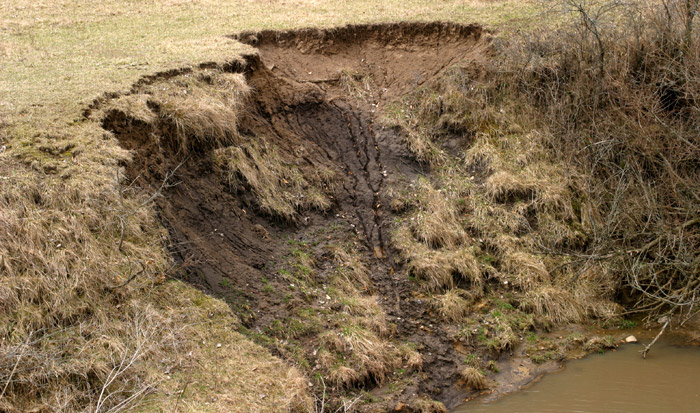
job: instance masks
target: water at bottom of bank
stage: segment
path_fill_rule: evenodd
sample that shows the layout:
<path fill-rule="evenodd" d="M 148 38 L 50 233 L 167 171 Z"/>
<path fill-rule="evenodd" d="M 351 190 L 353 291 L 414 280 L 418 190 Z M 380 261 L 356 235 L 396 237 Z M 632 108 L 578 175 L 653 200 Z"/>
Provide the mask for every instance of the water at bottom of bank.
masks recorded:
<path fill-rule="evenodd" d="M 641 358 L 639 351 L 644 347 L 640 344 L 625 344 L 615 351 L 591 355 L 583 359 L 567 362 L 564 368 L 558 372 L 547 374 L 534 384 L 492 402 L 485 402 L 475 399 L 457 408 L 454 413 L 486 412 L 490 413 L 603 412 L 700 412 L 700 347 L 679 346 L 672 339 L 661 339 L 652 349 L 645 360 Z"/>

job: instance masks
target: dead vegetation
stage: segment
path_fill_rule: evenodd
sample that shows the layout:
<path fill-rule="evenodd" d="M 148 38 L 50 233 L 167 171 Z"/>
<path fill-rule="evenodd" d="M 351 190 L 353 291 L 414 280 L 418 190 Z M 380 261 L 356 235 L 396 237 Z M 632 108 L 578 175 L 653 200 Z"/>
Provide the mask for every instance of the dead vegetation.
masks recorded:
<path fill-rule="evenodd" d="M 154 193 L 125 183 L 120 166 L 129 162 L 130 155 L 93 122 L 79 116 L 91 99 L 107 90 L 126 90 L 143 75 L 202 62 L 226 62 L 242 50 L 239 44 L 220 37 L 237 27 L 335 24 L 354 19 L 383 20 L 394 15 L 392 6 L 380 12 L 373 3 L 330 5 L 343 13 L 326 18 L 329 4 L 311 5 L 315 11 L 298 21 L 297 5 L 273 4 L 281 19 L 260 20 L 260 12 L 268 6 L 197 2 L 163 12 L 162 5 L 109 1 L 89 10 L 77 2 L 43 3 L 2 2 L 5 35 L 0 50 L 3 59 L 0 104 L 0 178 L 3 190 L 0 199 L 0 316 L 3 326 L 0 354 L 2 389 L 0 411 L 60 410 L 67 411 L 126 409 L 135 407 L 158 410 L 218 411 L 279 409 L 288 406 L 301 410 L 309 409 L 306 383 L 295 369 L 290 368 L 234 331 L 239 327 L 235 316 L 221 303 L 169 278 L 173 269 L 165 251 L 167 242 L 152 205 Z M 127 94 L 111 104 L 114 110 L 128 115 L 133 124 L 159 124 L 170 129 L 163 144 L 186 159 L 189 153 L 236 142 L 237 111 L 247 90 L 237 77 L 213 71 L 215 79 L 179 77 L 145 94 Z M 402 11 L 407 6 L 423 15 L 454 16 L 453 7 L 427 7 L 420 2 L 400 3 Z M 468 10 L 459 2 L 463 15 L 492 15 L 479 3 Z M 171 72 L 145 78 L 147 82 L 171 76 Z M 221 93 L 199 88 L 204 84 L 221 88 Z M 410 357 L 414 365 L 419 365 L 415 351 Z M 508 10 L 521 6 L 513 1 Z"/>
<path fill-rule="evenodd" d="M 153 125 L 156 130 L 164 130 L 157 136 L 165 141 L 161 145 L 184 157 L 192 151 L 204 152 L 217 148 L 241 142 L 238 129 L 242 108 L 250 91 L 242 74 L 221 72 L 216 70 L 188 73 L 152 85 L 146 85 L 135 92 L 110 101 L 108 106 L 102 110 L 106 112 L 120 113 L 132 122 Z"/>
<path fill-rule="evenodd" d="M 520 99 L 535 108 L 554 135 L 558 156 L 579 171 L 581 201 L 572 204 L 587 235 L 584 249 L 576 251 L 546 251 L 551 256 L 569 256 L 572 266 L 578 267 L 576 281 L 592 275 L 605 288 L 617 281 L 624 289 L 632 289 L 638 301 L 634 310 L 644 312 L 653 320 L 660 315 L 682 314 L 681 323 L 697 310 L 698 236 L 697 226 L 699 182 L 697 162 L 700 157 L 698 141 L 698 79 L 696 75 L 700 59 L 698 54 L 697 1 L 632 2 L 628 3 L 609 1 L 583 2 L 565 1 L 563 11 L 572 18 L 572 24 L 554 33 L 537 32 L 513 44 L 502 67 L 522 67 L 519 71 L 510 70 L 494 83 L 514 85 L 507 89 L 507 96 Z M 606 275 L 600 277 L 601 266 Z"/>
<path fill-rule="evenodd" d="M 235 192 L 242 191 L 248 188 L 254 192 L 261 210 L 268 214 L 288 220 L 294 220 L 300 210 L 311 209 L 325 211 L 331 207 L 330 194 L 334 185 L 335 174 L 332 170 L 324 168 L 316 170 L 311 175 L 303 173 L 288 156 L 272 143 L 266 141 L 263 136 L 247 137 L 245 142 L 223 148 L 214 153 L 214 163 L 222 169 L 222 174 L 229 187 Z"/>
<path fill-rule="evenodd" d="M 336 265 L 333 269 L 332 289 L 328 289 L 330 296 L 336 303 L 335 322 L 319 338 L 318 363 L 329 382 L 337 389 L 350 388 L 368 384 L 380 384 L 386 381 L 392 371 L 400 366 L 404 357 L 415 368 L 419 368 L 420 363 L 416 355 L 409 351 L 400 351 L 390 340 L 394 330 L 387 320 L 385 311 L 378 305 L 376 297 L 366 294 L 373 289 L 365 265 L 358 252 L 351 247 L 335 246 L 331 249 Z"/>
<path fill-rule="evenodd" d="M 402 198 L 400 210 L 408 210 L 398 223 L 393 239 L 409 271 L 423 281 L 429 291 L 448 291 L 438 299 L 447 318 L 461 314 L 455 309 L 447 309 L 456 298 L 449 292 L 456 285 L 470 284 L 470 296 L 481 297 L 486 282 L 496 282 L 497 288 L 519 292 L 522 308 L 554 323 L 578 322 L 591 317 L 612 317 L 614 306 L 609 304 L 613 291 L 596 290 L 588 292 L 593 286 L 572 272 L 565 259 L 551 260 L 542 252 L 581 247 L 587 236 L 584 226 L 573 205 L 580 202 L 578 173 L 566 166 L 550 149 L 553 137 L 549 132 L 528 131 L 518 123 L 528 120 L 514 118 L 506 101 L 501 107 L 490 104 L 482 80 L 469 69 L 454 68 L 439 80 L 408 98 L 396 124 L 431 131 L 426 144 L 439 148 L 449 139 L 465 141 L 463 149 L 452 156 L 441 149 L 436 149 L 441 155 L 431 161 L 431 179 L 421 178 L 396 196 Z M 538 291 L 549 291 L 544 298 Z"/>
<path fill-rule="evenodd" d="M 463 320 L 465 316 L 471 313 L 470 305 L 473 300 L 473 298 L 469 292 L 456 288 L 444 292 L 446 293 L 434 297 L 435 301 L 435 306 L 440 315 L 450 322 L 459 322 Z"/>
<path fill-rule="evenodd" d="M 117 163 L 125 161 L 129 156 L 109 135 L 92 125 L 79 124 L 74 131 L 80 140 L 62 135 L 27 136 L 25 141 L 12 141 L 10 153 L 0 154 L 0 175 L 4 181 L 0 201 L 0 264 L 2 271 L 0 302 L 3 340 L 0 348 L 1 380 L 4 388 L 0 409 L 7 411 L 53 410 L 74 411 L 84 410 L 107 411 L 129 408 L 137 403 L 170 400 L 168 394 L 182 388 L 186 380 L 203 380 L 198 363 L 212 364 L 219 357 L 245 351 L 262 351 L 234 331 L 238 320 L 224 304 L 169 279 L 173 268 L 166 260 L 163 232 L 148 201 L 151 195 L 124 186 Z M 298 378 L 298 373 L 259 352 L 247 362 L 254 361 L 271 376 Z M 308 402 L 305 388 L 292 390 L 293 396 L 276 393 L 270 398 L 289 405 Z M 197 411 L 204 404 L 203 398 L 189 396 L 181 404 Z M 240 375 L 235 385 L 248 386 L 251 375 Z M 224 350 L 208 351 L 218 341 L 230 343 Z M 226 363 L 233 368 L 244 361 L 232 356 Z M 127 216 L 124 231 L 120 231 L 120 217 Z M 220 330 L 214 334 L 208 324 L 215 323 Z M 242 402 L 247 397 L 241 396 L 231 402 Z M 277 385 L 269 381 L 263 386 L 271 388 Z"/>
<path fill-rule="evenodd" d="M 623 287 L 635 290 L 636 309 L 652 315 L 681 315 L 681 322 L 698 311 L 698 233 L 699 153 L 697 1 L 672 1 L 659 4 L 634 4 L 617 24 L 605 26 L 606 4 L 619 11 L 624 6 L 613 2 L 567 3 L 576 20 L 559 31 L 543 31 L 509 43 L 496 61 L 479 71 L 456 67 L 440 80 L 409 96 L 393 122 L 406 130 L 408 148 L 431 167 L 431 177 L 416 181 L 397 202 L 402 213 L 393 240 L 408 270 L 434 293 L 435 308 L 445 319 L 457 322 L 465 318 L 473 301 L 495 291 L 509 293 L 517 307 L 553 324 L 612 317 L 621 311 L 611 300 Z M 194 378 L 202 387 L 178 406 L 201 411 L 210 394 L 223 394 L 219 408 L 287 406 L 303 409 L 311 405 L 304 377 L 236 333 L 237 321 L 228 307 L 167 279 L 171 275 L 162 232 L 149 201 L 153 194 L 123 185 L 118 165 L 128 162 L 129 154 L 90 122 L 80 121 L 66 135 L 15 131 L 0 155 L 0 178 L 4 183 L 0 204 L 0 293 L 2 410 L 118 410 L 141 402 L 164 406 Z M 239 75 L 208 70 L 170 80 L 113 101 L 108 109 L 125 115 L 133 124 L 158 124 L 171 150 L 184 158 L 190 153 L 218 148 L 215 161 L 232 189 L 249 188 L 263 212 L 290 220 L 302 209 L 328 210 L 333 172 L 303 173 L 282 150 L 263 138 L 242 137 L 237 129 L 248 90 Z M 372 294 L 372 282 L 362 261 L 343 249 L 333 253 L 337 265 L 332 295 L 339 308 L 330 328 L 321 336 L 316 361 L 328 382 L 341 389 L 384 380 L 401 364 L 417 370 L 423 363 L 420 352 L 391 343 L 392 327 Z M 522 315 L 512 308 L 507 316 L 490 313 L 491 327 L 471 331 L 473 339 L 498 353 L 513 347 L 517 332 L 532 328 L 533 320 L 515 320 Z M 368 87 L 366 78 L 350 73 L 346 86 L 362 97 Z M 481 371 L 467 366 L 462 375 L 473 388 L 483 388 Z M 446 411 L 440 403 L 418 398 L 412 406 L 422 411 Z M 260 363 L 260 373 L 231 377 L 230 371 L 247 371 L 251 359 Z M 586 342 L 588 350 L 610 347 L 610 339 Z M 216 377 L 192 376 L 206 364 Z M 266 402 L 259 401 L 259 385 L 271 389 Z M 213 390 L 202 384 L 204 379 L 221 383 Z M 223 387 L 246 390 L 232 397 Z M 301 272 L 303 281 L 313 283 L 313 274 Z M 299 267 L 311 268 L 314 262 L 304 260 Z M 446 146 L 454 138 L 460 150 Z"/>
<path fill-rule="evenodd" d="M 241 73 L 229 73 L 218 70 L 203 70 L 196 73 L 185 73 L 151 85 L 147 84 L 137 88 L 129 94 L 110 101 L 96 116 L 108 119 L 120 119 L 127 123 L 126 127 L 145 128 L 144 137 L 160 148 L 166 148 L 183 160 L 193 151 L 201 153 L 213 152 L 213 161 L 223 179 L 234 194 L 249 191 L 254 194 L 258 208 L 266 214 L 290 221 L 296 220 L 299 212 L 307 209 L 326 210 L 332 205 L 330 196 L 335 185 L 335 172 L 328 168 L 321 167 L 307 173 L 296 164 L 296 154 L 285 151 L 264 136 L 241 135 L 239 125 L 245 113 L 244 107 L 249 104 L 250 89 Z"/>
<path fill-rule="evenodd" d="M 631 289 L 638 300 L 632 312 L 646 312 L 652 320 L 659 315 L 682 315 L 680 325 L 696 313 L 698 292 L 698 194 L 698 93 L 698 62 L 697 1 L 632 2 L 598 1 L 565 1 L 552 18 L 564 20 L 557 30 L 542 28 L 502 45 L 499 58 L 475 73 L 473 67 L 455 68 L 439 81 L 420 90 L 389 112 L 390 123 L 407 129 L 408 144 L 418 159 L 430 163 L 432 175 L 426 194 L 432 194 L 432 201 L 411 200 L 394 202 L 398 210 L 410 210 L 399 223 L 394 240 L 410 270 L 432 290 L 452 289 L 458 272 L 440 252 L 444 247 L 465 249 L 479 262 L 478 278 L 494 281 L 517 294 L 520 306 L 556 324 L 612 317 L 623 310 L 611 301 L 617 292 Z M 421 229 L 423 210 L 429 211 L 430 226 L 440 237 Z M 449 201 L 434 202 L 435 191 L 449 194 Z M 462 151 L 452 151 L 454 140 L 464 142 Z"/>
<path fill-rule="evenodd" d="M 476 390 L 483 390 L 488 388 L 488 381 L 483 373 L 479 369 L 469 366 L 465 366 L 460 373 L 466 385 Z"/>

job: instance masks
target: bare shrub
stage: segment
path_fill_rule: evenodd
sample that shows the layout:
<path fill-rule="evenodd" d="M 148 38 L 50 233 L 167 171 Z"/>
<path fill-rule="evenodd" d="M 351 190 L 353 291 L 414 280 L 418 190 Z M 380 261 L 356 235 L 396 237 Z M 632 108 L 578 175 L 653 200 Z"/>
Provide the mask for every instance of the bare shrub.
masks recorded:
<path fill-rule="evenodd" d="M 631 2 L 599 1 L 595 2 L 565 1 L 566 9 L 574 19 L 554 34 L 541 33 L 513 44 L 503 63 L 504 73 L 496 82 L 511 83 L 510 95 L 524 98 L 539 110 L 558 142 L 560 156 L 581 170 L 587 202 L 580 207 L 590 240 L 586 252 L 576 256 L 576 262 L 586 268 L 597 262 L 605 262 L 612 270 L 609 276 L 637 292 L 637 308 L 655 318 L 661 313 L 690 315 L 697 311 L 700 234 L 699 229 L 700 174 L 697 162 L 700 157 L 698 102 L 700 95 L 700 50 L 688 46 L 698 44 L 697 1 Z"/>

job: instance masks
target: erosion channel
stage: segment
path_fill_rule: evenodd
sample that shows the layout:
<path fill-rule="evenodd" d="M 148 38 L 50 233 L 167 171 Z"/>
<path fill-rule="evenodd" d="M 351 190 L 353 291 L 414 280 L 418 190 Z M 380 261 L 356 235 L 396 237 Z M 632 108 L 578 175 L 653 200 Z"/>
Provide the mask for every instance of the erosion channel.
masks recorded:
<path fill-rule="evenodd" d="M 358 397 L 380 409 L 403 407 L 427 411 L 435 399 L 450 409 L 478 391 L 479 385 L 465 385 L 464 357 L 476 351 L 474 344 L 459 338 L 459 323 L 447 321 L 429 305 L 425 287 L 415 280 L 391 242 L 395 221 L 402 211 L 400 197 L 413 197 L 419 176 L 430 176 L 430 168 L 416 159 L 407 148 L 407 131 L 383 122 L 384 115 L 399 108 L 401 98 L 457 65 L 466 73 L 489 58 L 490 35 L 480 27 L 438 23 L 347 26 L 332 30 L 267 31 L 237 34 L 235 38 L 258 49 L 222 69 L 207 67 L 169 73 L 146 79 L 106 108 L 103 123 L 134 156 L 125 169 L 128 184 L 154 193 L 174 258 L 183 267 L 178 276 L 229 303 L 241 320 L 241 330 L 308 375 L 313 392 L 323 398 L 323 386 L 336 405 Z M 456 131 L 442 145 L 450 154 L 470 144 L 471 135 Z M 470 278 L 456 277 L 455 283 L 469 290 Z M 504 360 L 498 353 L 481 355 L 486 359 Z"/>

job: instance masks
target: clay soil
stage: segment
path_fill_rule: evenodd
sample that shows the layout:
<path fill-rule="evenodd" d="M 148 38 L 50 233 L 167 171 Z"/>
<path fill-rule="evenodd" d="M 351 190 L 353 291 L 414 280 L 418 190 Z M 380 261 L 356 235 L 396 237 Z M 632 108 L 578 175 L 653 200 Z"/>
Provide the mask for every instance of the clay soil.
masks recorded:
<path fill-rule="evenodd" d="M 322 168 L 332 170 L 340 178 L 332 193 L 333 206 L 326 211 L 301 210 L 293 221 L 283 220 L 262 212 L 249 187 L 230 188 L 217 173 L 207 148 L 192 154 L 177 170 L 174 181 L 164 189 L 157 202 L 161 220 L 168 231 L 171 251 L 177 262 L 186 264 L 180 277 L 209 293 L 228 301 L 251 335 L 268 334 L 275 320 L 285 322 L 299 307 L 310 307 L 320 311 L 334 311 L 334 302 L 325 299 L 324 278 L 333 268 L 327 246 L 352 241 L 368 266 L 372 282 L 371 290 L 395 327 L 391 339 L 397 343 L 412 343 L 422 356 L 423 366 L 397 389 L 371 380 L 347 391 L 367 390 L 381 400 L 385 409 L 422 394 L 440 401 L 450 409 L 474 393 L 460 382 L 459 370 L 464 364 L 464 355 L 474 350 L 456 339 L 458 326 L 443 321 L 427 304 L 423 287 L 407 275 L 390 244 L 394 215 L 388 207 L 397 188 L 406 188 L 418 175 L 430 175 L 429 167 L 416 161 L 407 150 L 401 130 L 383 126 L 381 120 L 387 108 L 408 93 L 435 78 L 455 63 L 483 62 L 488 59 L 489 35 L 482 27 L 437 23 L 352 26 L 331 30 L 269 31 L 237 34 L 235 38 L 259 50 L 228 70 L 243 73 L 254 92 L 240 124 L 241 134 L 251 140 L 262 135 L 286 154 L 295 156 L 297 167 L 306 174 Z M 133 160 L 127 167 L 129 179 L 144 188 L 158 188 L 166 173 L 175 169 L 182 160 L 149 136 L 166 135 L 172 131 L 112 113 L 103 120 L 104 127 L 117 135 L 124 147 L 133 151 Z M 298 290 L 289 289 L 289 281 L 280 275 L 293 245 L 304 244 L 315 261 L 316 296 L 310 298 Z M 312 363 L 318 343 L 316 332 L 297 337 L 305 357 Z M 343 73 L 365 85 L 359 95 L 343 83 Z M 269 348 L 294 364 L 298 360 L 271 343 Z M 457 137 L 451 146 L 468 144 Z"/>

